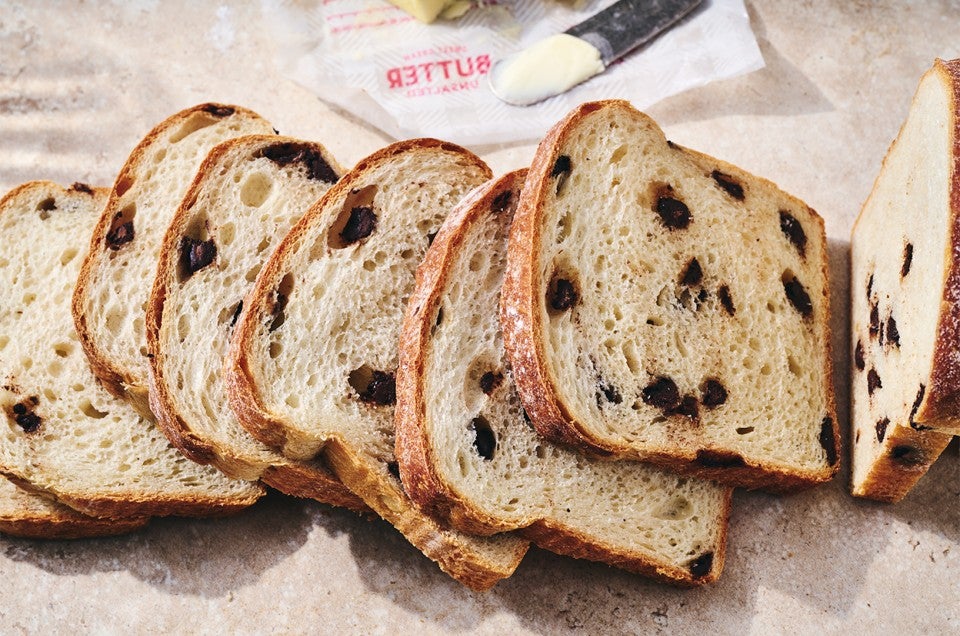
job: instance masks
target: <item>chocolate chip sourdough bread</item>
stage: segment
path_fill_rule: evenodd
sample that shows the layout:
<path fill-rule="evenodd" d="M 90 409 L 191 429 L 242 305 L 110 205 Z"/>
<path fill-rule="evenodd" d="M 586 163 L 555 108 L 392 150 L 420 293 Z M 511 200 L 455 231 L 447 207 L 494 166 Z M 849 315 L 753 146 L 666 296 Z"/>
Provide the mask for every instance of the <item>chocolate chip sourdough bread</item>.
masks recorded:
<path fill-rule="evenodd" d="M 216 146 L 205 160 L 162 240 L 157 273 L 145 318 L 150 367 L 150 404 L 160 426 L 177 447 L 195 462 L 212 463 L 232 477 L 263 481 L 281 491 L 359 510 L 367 509 L 363 502 L 334 477 L 321 461 L 293 462 L 258 441 L 240 425 L 228 404 L 222 370 L 232 331 L 242 312 L 245 295 L 252 289 L 256 275 L 277 244 L 299 218 L 338 179 L 343 170 L 321 145 L 270 134 L 235 138 Z"/>
<path fill-rule="evenodd" d="M 709 481 L 688 478 L 641 463 L 592 460 L 542 439 L 526 421 L 505 358 L 497 316 L 510 224 L 526 171 L 518 171 L 486 184 L 467 197 L 446 220 L 417 272 L 417 285 L 409 301 L 401 337 L 397 390 L 397 457 L 406 492 L 427 512 L 463 530 L 483 534 L 516 530 L 543 547 L 572 556 L 597 560 L 676 583 L 691 585 L 714 581 L 722 569 L 731 490 Z"/>
<path fill-rule="evenodd" d="M 890 148 L 872 190 L 854 226 L 851 241 L 851 333 L 854 368 L 852 382 L 852 494 L 890 502 L 902 499 L 960 430 L 960 270 L 957 252 L 960 247 L 960 60 L 938 61 L 922 78 L 902 128 Z"/>
<path fill-rule="evenodd" d="M 0 533 L 23 538 L 42 539 L 73 539 L 115 535 L 133 531 L 143 527 L 149 522 L 148 518 L 102 519 L 84 515 L 47 497 L 29 491 L 4 478 L 0 478 Z"/>
<path fill-rule="evenodd" d="M 502 318 L 506 346 L 523 405 L 542 435 L 598 454 L 643 460 L 738 486 L 776 491 L 809 486 L 830 479 L 837 469 L 839 440 L 831 381 L 826 242 L 822 220 L 812 209 L 770 183 L 733 166 L 669 142 L 652 120 L 621 100 L 582 104 L 556 126 L 540 145 L 525 184 L 511 232 Z"/>
<path fill-rule="evenodd" d="M 114 517 L 221 514 L 248 507 L 264 493 L 258 485 L 228 478 L 213 468 L 196 465 L 173 448 L 155 425 L 141 418 L 129 404 L 108 394 L 98 383 L 79 344 L 70 313 L 71 298 L 88 238 L 107 199 L 107 191 L 76 184 L 68 190 L 44 181 L 19 186 L 0 201 L 0 234 L 11 239 L 0 244 L 0 401 L 4 424 L 0 444 L 0 472 L 55 497 L 58 501 L 93 517 Z"/>
<path fill-rule="evenodd" d="M 212 147 L 229 138 L 252 134 L 268 134 L 274 131 L 268 122 L 249 110 L 220 104 L 202 104 L 177 113 L 155 127 L 134 149 L 118 175 L 108 202 L 93 233 L 73 300 L 73 312 L 81 342 L 95 374 L 113 394 L 131 400 L 144 416 L 149 417 L 147 353 L 144 318 L 163 235 L 203 159 Z"/>
<path fill-rule="evenodd" d="M 230 400 L 242 423 L 258 438 L 293 459 L 308 460 L 321 452 L 344 483 L 449 574 L 474 589 L 485 589 L 513 572 L 528 546 L 516 537 L 478 538 L 444 528 L 414 507 L 401 486 L 394 453 L 394 410 L 398 336 L 406 301 L 414 285 L 415 270 L 444 217 L 467 192 L 490 178 L 490 169 L 474 155 L 455 145 L 426 138 L 393 144 L 363 160 L 326 193 L 282 241 L 261 272 L 234 333 L 227 373 Z"/>

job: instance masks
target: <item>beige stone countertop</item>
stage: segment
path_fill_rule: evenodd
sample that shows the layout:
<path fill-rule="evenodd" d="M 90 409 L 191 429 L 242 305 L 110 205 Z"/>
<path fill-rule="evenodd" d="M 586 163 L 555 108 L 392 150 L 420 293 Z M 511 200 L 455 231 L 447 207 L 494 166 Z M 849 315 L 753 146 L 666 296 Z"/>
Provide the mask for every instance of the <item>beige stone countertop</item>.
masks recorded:
<path fill-rule="evenodd" d="M 960 633 L 960 470 L 956 445 L 952 445 L 910 495 L 894 507 L 853 499 L 847 492 L 847 468 L 829 485 L 788 497 L 738 491 L 734 499 L 726 569 L 717 585 L 681 591 L 599 564 L 577 561 L 532 549 L 513 577 L 479 595 L 451 580 L 384 522 L 363 520 L 348 512 L 273 494 L 246 513 L 220 520 L 158 519 L 143 531 L 113 539 L 69 542 L 36 542 L 0 537 L 0 633 L 104 632 L 111 633 L 553 633 L 576 629 L 584 633 Z M 84 2 L 0 2 L 0 189 L 34 179 L 109 185 L 131 148 L 154 124 L 182 108 L 208 100 L 242 104 L 268 117 L 283 133 L 320 140 L 347 166 L 391 140 L 278 74 L 261 22 L 260 4 L 96 0 Z M 764 175 L 805 200 L 825 217 L 830 243 L 837 396 L 842 424 L 847 424 L 847 293 L 850 228 L 903 118 L 919 78 L 936 57 L 960 57 L 960 2 L 952 1 L 824 1 L 748 0 L 749 15 L 767 65 L 762 71 L 686 92 L 648 109 L 672 139 Z M 499 173 L 528 163 L 534 146 L 473 148 Z"/>

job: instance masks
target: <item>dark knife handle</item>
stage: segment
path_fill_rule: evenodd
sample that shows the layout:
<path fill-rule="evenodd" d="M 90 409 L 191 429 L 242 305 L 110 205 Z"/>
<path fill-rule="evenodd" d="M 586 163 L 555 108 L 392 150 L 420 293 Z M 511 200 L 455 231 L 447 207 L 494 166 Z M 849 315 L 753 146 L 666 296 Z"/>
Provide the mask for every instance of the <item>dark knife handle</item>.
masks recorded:
<path fill-rule="evenodd" d="M 600 51 L 602 63 L 606 66 L 648 41 L 686 15 L 700 4 L 701 0 L 620 0 L 609 7 L 566 31 L 566 33 L 589 42 Z"/>

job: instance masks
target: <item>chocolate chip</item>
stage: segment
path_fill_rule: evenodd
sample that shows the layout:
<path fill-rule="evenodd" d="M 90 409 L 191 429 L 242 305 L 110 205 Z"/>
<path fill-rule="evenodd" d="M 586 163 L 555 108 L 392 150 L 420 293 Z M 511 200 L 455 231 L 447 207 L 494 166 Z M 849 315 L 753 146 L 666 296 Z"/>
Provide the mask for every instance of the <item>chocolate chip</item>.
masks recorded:
<path fill-rule="evenodd" d="M 489 396 L 498 387 L 499 387 L 503 380 L 503 375 L 500 373 L 495 373 L 491 371 L 488 371 L 481 376 L 479 383 L 483 393 Z"/>
<path fill-rule="evenodd" d="M 237 304 L 232 316 L 230 324 L 230 328 L 234 327 L 240 316 L 242 312 L 243 308 L 243 301 L 241 300 Z"/>
<path fill-rule="evenodd" d="M 875 390 L 882 387 L 881 379 L 875 368 L 871 367 L 867 374 L 868 394 L 871 395 L 875 392 Z"/>
<path fill-rule="evenodd" d="M 641 397 L 644 403 L 658 408 L 665 411 L 674 409 L 680 405 L 681 399 L 678 388 L 673 380 L 664 376 L 660 376 L 642 390 Z"/>
<path fill-rule="evenodd" d="M 742 185 L 737 182 L 730 176 L 717 170 L 713 170 L 711 176 L 715 182 L 732 197 L 737 200 L 742 201 L 744 200 L 744 193 Z"/>
<path fill-rule="evenodd" d="M 866 287 L 866 296 L 869 303 L 872 295 L 872 291 L 874 279 L 874 274 L 873 276 L 872 272 L 868 279 Z"/>
<path fill-rule="evenodd" d="M 702 578 L 711 572 L 714 555 L 713 552 L 706 552 L 690 562 L 689 569 L 692 576 L 696 579 Z"/>
<path fill-rule="evenodd" d="M 877 336 L 879 332 L 880 328 L 879 310 L 877 305 L 873 304 L 871 307 L 869 319 L 869 325 L 868 329 L 870 336 Z"/>
<path fill-rule="evenodd" d="M 896 322 L 891 313 L 888 319 L 886 326 L 886 338 L 887 342 L 894 345 L 898 348 L 900 347 L 900 338 Z"/>
<path fill-rule="evenodd" d="M 697 295 L 697 300 L 699 304 L 703 304 L 707 300 L 709 295 L 706 289 L 701 288 Z"/>
<path fill-rule="evenodd" d="M 808 318 L 812 315 L 813 309 L 811 300 L 801 282 L 795 276 L 791 276 L 783 282 L 785 293 L 788 299 L 794 307 L 804 318 Z"/>
<path fill-rule="evenodd" d="M 779 210 L 780 224 L 780 228 L 782 232 L 787 238 L 797 249 L 802 257 L 805 256 L 805 248 L 807 240 L 805 233 L 799 221 L 788 212 L 784 210 Z"/>
<path fill-rule="evenodd" d="M 372 372 L 372 378 L 364 391 L 359 396 L 363 402 L 370 403 L 382 406 L 395 404 L 396 400 L 396 395 L 395 378 L 393 374 L 376 370 Z"/>
<path fill-rule="evenodd" d="M 601 395 L 608 403 L 617 404 L 622 403 L 622 396 L 616 387 L 606 382 L 601 378 L 598 377 L 597 382 L 597 386 L 598 390 L 596 394 L 596 399 L 598 407 L 601 406 Z"/>
<path fill-rule="evenodd" d="M 483 416 L 477 416 L 471 422 L 469 429 L 474 432 L 474 438 L 473 443 L 476 450 L 481 457 L 486 460 L 492 460 L 496 449 L 496 437 L 488 421 Z"/>
<path fill-rule="evenodd" d="M 876 431 L 877 441 L 882 443 L 888 426 L 890 423 L 890 419 L 885 417 L 879 420 L 878 420 L 875 426 Z"/>
<path fill-rule="evenodd" d="M 268 329 L 271 333 L 284 324 L 285 320 L 285 309 L 288 303 L 289 297 L 293 290 L 294 280 L 292 274 L 288 273 L 282 279 L 277 289 L 271 312 L 273 319 Z"/>
<path fill-rule="evenodd" d="M 352 244 L 361 240 L 371 235 L 377 226 L 377 216 L 371 207 L 367 206 L 361 206 L 352 208 L 346 224 L 340 233 L 340 237 L 346 245 Z"/>
<path fill-rule="evenodd" d="M 912 265 L 913 247 L 912 243 L 907 243 L 905 244 L 903 252 L 903 260 L 901 270 L 901 277 L 904 277 L 909 274 Z"/>
<path fill-rule="evenodd" d="M 838 460 L 838 453 L 835 441 L 834 430 L 834 424 L 832 418 L 828 416 L 823 418 L 821 422 L 821 427 L 819 437 L 819 442 L 821 446 L 826 452 L 828 465 L 833 466 Z"/>
<path fill-rule="evenodd" d="M 70 189 L 74 191 L 91 195 L 94 193 L 93 189 L 88 185 L 84 183 L 80 182 L 75 182 L 71 185 Z"/>
<path fill-rule="evenodd" d="M 556 160 L 551 171 L 550 176 L 557 179 L 556 187 L 555 190 L 556 194 L 559 194 L 569 175 L 572 169 L 570 157 L 566 155 L 560 155 Z"/>
<path fill-rule="evenodd" d="M 679 145 L 674 142 L 670 141 L 672 140 L 667 140 L 667 144 L 669 148 L 676 150 L 682 150 L 682 149 Z"/>
<path fill-rule="evenodd" d="M 216 104 L 207 104 L 202 107 L 202 110 L 216 117 L 222 118 L 232 115 L 236 110 L 232 107 Z"/>
<path fill-rule="evenodd" d="M 681 399 L 679 406 L 671 410 L 668 414 L 673 415 L 675 414 L 684 416 L 694 421 L 698 421 L 699 413 L 698 402 L 695 396 L 687 395 Z"/>
<path fill-rule="evenodd" d="M 658 196 L 655 210 L 666 227 L 670 229 L 685 229 L 690 224 L 692 216 L 687 205 L 677 198 L 664 194 Z M 668 193 L 672 194 L 672 188 L 670 188 Z"/>
<path fill-rule="evenodd" d="M 507 210 L 511 201 L 513 193 L 511 190 L 506 190 L 494 198 L 491 204 L 491 210 L 495 213 L 499 214 Z"/>
<path fill-rule="evenodd" d="M 294 142 L 280 142 L 260 149 L 253 154 L 255 158 L 266 158 L 280 166 L 284 166 L 292 164 L 301 164 L 306 170 L 309 179 L 329 183 L 335 183 L 338 179 L 338 175 L 323 157 L 317 148 L 309 144 Z"/>
<path fill-rule="evenodd" d="M 702 281 L 703 275 L 702 269 L 697 259 L 694 257 L 690 259 L 681 277 L 680 283 L 687 286 L 696 286 Z"/>
<path fill-rule="evenodd" d="M 133 221 L 129 221 L 111 229 L 106 236 L 107 246 L 113 250 L 117 250 L 123 245 L 130 242 L 134 239 L 134 228 Z"/>
<path fill-rule="evenodd" d="M 864 348 L 861 340 L 858 339 L 855 347 L 854 354 L 854 359 L 856 367 L 859 371 L 863 371 L 865 368 L 865 357 Z"/>
<path fill-rule="evenodd" d="M 918 424 L 914 421 L 916 415 L 925 396 L 925 384 L 920 384 L 917 394 L 909 415 L 909 423 L 911 427 L 917 430 L 925 430 L 929 428 Z"/>
<path fill-rule="evenodd" d="M 573 283 L 567 279 L 555 277 L 548 287 L 547 293 L 549 306 L 554 310 L 558 312 L 566 311 L 572 307 L 578 302 L 579 296 Z"/>
<path fill-rule="evenodd" d="M 712 409 L 725 403 L 728 397 L 728 393 L 722 383 L 714 379 L 707 379 L 700 385 L 701 397 L 701 401 L 706 408 Z"/>
<path fill-rule="evenodd" d="M 207 266 L 215 260 L 217 253 L 217 249 L 213 239 L 203 241 L 189 237 L 182 237 L 180 243 L 180 265 L 183 279 L 185 279 L 194 273 Z"/>
<path fill-rule="evenodd" d="M 704 449 L 697 451 L 695 462 L 700 465 L 706 468 L 732 468 L 745 466 L 745 462 L 742 456 L 734 452 Z"/>
<path fill-rule="evenodd" d="M 905 466 L 911 467 L 926 464 L 924 453 L 918 448 L 908 445 L 896 445 L 890 452 L 890 457 L 895 461 Z"/>
<path fill-rule="evenodd" d="M 735 309 L 728 285 L 723 285 L 717 290 L 718 298 L 722 306 L 727 313 L 732 317 L 735 313 Z"/>

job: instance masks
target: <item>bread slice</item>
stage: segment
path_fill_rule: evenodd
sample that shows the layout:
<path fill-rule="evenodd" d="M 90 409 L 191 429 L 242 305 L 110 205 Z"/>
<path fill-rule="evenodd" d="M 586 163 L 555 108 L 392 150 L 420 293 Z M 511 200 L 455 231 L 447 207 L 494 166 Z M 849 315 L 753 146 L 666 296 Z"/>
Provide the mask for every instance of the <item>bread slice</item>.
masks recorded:
<path fill-rule="evenodd" d="M 73 300 L 74 317 L 81 342 L 95 374 L 114 395 L 129 399 L 144 417 L 152 417 L 148 403 L 148 368 L 144 316 L 153 280 L 162 237 L 203 159 L 214 146 L 224 140 L 242 135 L 271 133 L 273 129 L 268 122 L 249 110 L 220 104 L 202 104 L 177 113 L 155 127 L 134 149 L 118 175 L 108 202 L 93 233 Z"/>
<path fill-rule="evenodd" d="M 960 245 L 960 59 L 949 62 L 938 60 L 921 79 L 906 120 L 886 156 L 872 190 L 854 226 L 851 241 L 851 343 L 854 366 L 852 381 L 852 494 L 884 501 L 896 501 L 904 497 L 949 443 L 952 434 L 960 432 L 960 303 L 960 264 L 956 255 Z"/>
<path fill-rule="evenodd" d="M 401 487 L 394 452 L 394 411 L 398 337 L 405 305 L 414 284 L 415 270 L 444 217 L 467 192 L 490 178 L 490 169 L 474 155 L 457 146 L 436 140 L 422 139 L 395 143 L 363 160 L 324 195 L 283 240 L 261 272 L 241 320 L 235 328 L 227 374 L 231 403 L 243 423 L 256 437 L 294 459 L 308 460 L 322 451 L 340 480 L 450 575 L 475 589 L 485 589 L 513 572 L 528 545 L 516 537 L 479 538 L 448 530 L 417 510 Z"/>
<path fill-rule="evenodd" d="M 66 190 L 49 182 L 34 182 L 18 187 L 0 201 L 0 233 L 9 239 L 0 246 L 0 402 L 4 423 L 0 440 L 0 472 L 48 493 L 78 511 L 97 517 L 221 514 L 250 506 L 264 493 L 257 484 L 230 479 L 213 468 L 196 465 L 171 447 L 157 426 L 139 417 L 129 404 L 108 394 L 96 381 L 80 346 L 70 314 L 70 303 L 86 242 L 107 199 L 107 191 L 78 184 Z"/>
<path fill-rule="evenodd" d="M 367 510 L 362 501 L 333 476 L 321 460 L 294 463 L 253 438 L 238 422 L 229 406 L 222 371 L 233 327 L 240 317 L 246 296 L 265 260 L 297 220 L 338 179 L 343 170 L 321 145 L 271 134 L 234 138 L 216 146 L 208 155 L 165 234 L 160 248 L 159 263 L 146 315 L 146 330 L 150 367 L 150 405 L 167 437 L 187 456 L 200 463 L 212 463 L 232 477 L 250 480 L 260 479 L 281 491 L 312 498 L 358 510 Z"/>
<path fill-rule="evenodd" d="M 641 463 L 593 460 L 544 440 L 527 424 L 505 357 L 497 315 L 511 221 L 526 171 L 513 172 L 476 189 L 447 218 L 417 272 L 417 285 L 409 301 L 402 332 L 397 380 L 396 449 L 402 480 L 412 499 L 427 512 L 463 530 L 483 534 L 518 530 L 537 544 L 563 554 L 600 561 L 679 584 L 693 585 L 714 581 L 722 569 L 731 490 L 709 481 L 688 478 Z"/>
<path fill-rule="evenodd" d="M 812 209 L 769 182 L 722 162 L 671 143 L 653 121 L 621 100 L 582 104 L 552 129 L 539 147 L 522 193 L 511 232 L 502 317 L 505 341 L 522 401 L 539 432 L 553 440 L 573 444 L 598 454 L 643 460 L 737 486 L 783 491 L 828 481 L 838 468 L 839 444 L 831 380 L 826 240 L 822 220 Z"/>
<path fill-rule="evenodd" d="M 8 479 L 0 478 L 0 532 L 16 537 L 36 539 L 70 539 L 108 536 L 126 533 L 142 528 L 149 522 L 148 518 L 138 517 L 123 519 L 102 519 L 84 515 L 47 497 L 29 491 L 16 485 Z"/>

